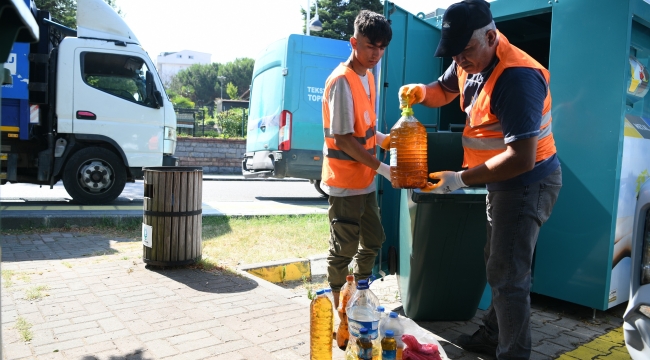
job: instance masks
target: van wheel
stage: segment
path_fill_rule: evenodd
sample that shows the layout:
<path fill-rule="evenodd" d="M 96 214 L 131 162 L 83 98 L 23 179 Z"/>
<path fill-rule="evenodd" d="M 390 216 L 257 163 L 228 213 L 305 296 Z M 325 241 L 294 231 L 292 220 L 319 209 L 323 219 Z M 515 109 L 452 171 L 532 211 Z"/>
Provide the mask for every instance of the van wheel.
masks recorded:
<path fill-rule="evenodd" d="M 126 170 L 122 161 L 116 154 L 109 150 L 98 147 L 89 147 L 80 150 L 72 155 L 65 166 L 62 179 L 66 190 L 71 197 L 76 201 L 83 204 L 103 204 L 111 202 L 121 194 L 125 186 L 126 180 Z"/>
<path fill-rule="evenodd" d="M 320 185 L 321 185 L 321 180 L 315 180 L 314 183 L 315 188 L 320 194 L 326 198 L 329 198 L 329 195 L 324 191 L 323 190 Z"/>

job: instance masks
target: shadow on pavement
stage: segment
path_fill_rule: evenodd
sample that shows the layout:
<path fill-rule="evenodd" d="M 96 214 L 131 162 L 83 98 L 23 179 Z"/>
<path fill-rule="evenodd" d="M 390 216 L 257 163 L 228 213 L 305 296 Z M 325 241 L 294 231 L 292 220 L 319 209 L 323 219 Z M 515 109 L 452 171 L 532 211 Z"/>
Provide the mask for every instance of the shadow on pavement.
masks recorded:
<path fill-rule="evenodd" d="M 92 235 L 68 233 L 50 233 L 48 234 L 10 235 L 4 234 L 0 236 L 0 245 L 2 248 L 2 262 L 28 261 L 39 260 L 50 260 L 81 259 L 114 254 L 118 253 L 120 250 L 113 247 L 134 246 L 135 241 L 131 239 L 121 238 L 110 238 L 100 235 Z M 3 223 L 10 220 L 3 219 Z"/>
<path fill-rule="evenodd" d="M 144 360 L 155 359 L 144 356 L 142 353 L 146 350 L 144 349 L 136 349 L 135 351 L 123 355 L 115 356 L 111 356 L 106 359 L 111 360 Z M 90 355 L 80 358 L 83 360 L 97 360 L 100 358 Z"/>
<path fill-rule="evenodd" d="M 238 274 L 224 270 L 208 271 L 192 268 L 177 267 L 171 268 L 164 268 L 148 266 L 145 268 L 150 271 L 155 272 L 169 279 L 182 284 L 194 290 L 202 292 L 219 294 L 230 293 L 237 293 L 246 292 L 255 289 L 259 284 Z"/>

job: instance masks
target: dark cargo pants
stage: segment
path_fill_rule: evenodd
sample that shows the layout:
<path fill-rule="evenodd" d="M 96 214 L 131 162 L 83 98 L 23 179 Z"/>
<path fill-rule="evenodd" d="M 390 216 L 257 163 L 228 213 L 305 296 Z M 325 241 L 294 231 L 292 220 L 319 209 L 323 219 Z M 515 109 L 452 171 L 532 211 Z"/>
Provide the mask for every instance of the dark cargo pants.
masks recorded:
<path fill-rule="evenodd" d="M 483 322 L 490 338 L 498 340 L 497 359 L 529 359 L 531 354 L 530 303 L 531 268 L 534 251 L 541 226 L 548 220 L 559 194 L 562 184 L 561 167 L 540 181 L 515 190 L 489 192 L 487 199 L 487 241 L 484 251 L 487 279 L 492 289 L 492 304 L 483 318 Z"/>
<path fill-rule="evenodd" d="M 346 281 L 346 277 L 349 273 L 348 267 L 354 257 L 356 265 L 353 270 L 356 279 L 364 279 L 371 276 L 376 257 L 386 237 L 382 226 L 375 192 L 368 194 L 343 197 L 329 196 L 329 205 L 330 237 L 327 274 L 330 287 L 334 292 L 339 291 Z"/>

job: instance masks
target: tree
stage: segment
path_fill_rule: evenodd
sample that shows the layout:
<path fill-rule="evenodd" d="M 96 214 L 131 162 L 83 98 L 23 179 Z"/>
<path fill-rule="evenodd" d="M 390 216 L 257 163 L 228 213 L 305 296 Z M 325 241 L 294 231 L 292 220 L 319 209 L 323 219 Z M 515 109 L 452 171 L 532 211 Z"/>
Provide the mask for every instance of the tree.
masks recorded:
<path fill-rule="evenodd" d="M 179 71 L 172 79 L 169 88 L 173 91 L 191 99 L 194 102 L 199 103 L 200 106 L 212 104 L 215 98 L 219 97 L 220 89 L 218 79 L 220 64 L 216 63 L 210 64 L 195 64 L 186 69 Z"/>
<path fill-rule="evenodd" d="M 225 81 L 233 84 L 238 90 L 234 97 L 229 93 L 226 87 L 225 91 L 231 99 L 237 97 L 247 90 L 251 84 L 254 65 L 254 60 L 250 58 L 238 58 L 233 61 L 227 63 L 220 67 L 218 75 L 226 77 Z"/>
<path fill-rule="evenodd" d="M 77 4 L 76 0 L 34 0 L 38 9 L 50 12 L 52 18 L 63 25 L 72 28 L 76 28 L 76 8 Z M 113 8 L 114 8 L 119 15 L 123 16 L 122 10 L 116 5 L 115 0 L 103 0 L 108 4 Z"/>
<path fill-rule="evenodd" d="M 231 82 L 230 81 L 227 85 L 227 94 L 230 99 L 237 99 L 238 97 L 238 87 L 236 86 Z"/>
<path fill-rule="evenodd" d="M 318 0 L 318 14 L 323 27 L 322 31 L 316 32 L 310 32 L 310 35 L 347 41 L 354 35 L 354 21 L 359 12 L 364 9 L 383 14 L 383 6 L 382 1 L 378 0 Z M 312 5 L 310 12 L 310 20 L 315 16 L 315 5 Z M 305 9 L 301 9 L 303 21 L 306 21 L 306 13 Z M 303 26 L 303 33 L 306 33 L 306 28 Z"/>

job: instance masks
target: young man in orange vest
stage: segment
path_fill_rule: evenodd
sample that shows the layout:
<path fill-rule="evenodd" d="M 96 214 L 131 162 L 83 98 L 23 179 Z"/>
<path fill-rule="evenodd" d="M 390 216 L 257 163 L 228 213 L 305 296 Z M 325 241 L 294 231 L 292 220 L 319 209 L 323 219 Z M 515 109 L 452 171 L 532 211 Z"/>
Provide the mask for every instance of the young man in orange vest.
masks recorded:
<path fill-rule="evenodd" d="M 551 96 L 549 88 L 550 73 L 529 55 L 511 44 L 495 27 L 488 3 L 483 0 L 466 0 L 449 6 L 443 17 L 441 38 L 435 57 L 452 57 L 453 63 L 438 80 L 428 85 L 412 84 L 403 86 L 398 94 L 408 98 L 410 104 L 419 103 L 431 107 L 439 107 L 447 104 L 460 95 L 461 108 L 467 115 L 462 141 L 464 150 L 464 166 L 467 170 L 458 172 L 446 171 L 430 174 L 430 178 L 439 180 L 432 192 L 447 193 L 469 185 L 487 184 L 487 242 L 484 250 L 487 279 L 492 288 L 492 305 L 482 320 L 484 325 L 472 335 L 461 335 L 455 343 L 469 351 L 485 353 L 500 359 L 527 359 L 531 356 L 530 308 L 531 263 L 540 228 L 549 217 L 562 185 L 561 170 L 551 130 Z"/>
<path fill-rule="evenodd" d="M 379 173 L 386 178 L 390 178 L 390 167 L 376 158 L 376 146 L 382 144 L 384 148 L 388 147 L 389 137 L 376 131 L 376 116 L 375 111 L 376 91 L 374 78 L 370 70 L 377 65 L 392 37 L 390 25 L 384 16 L 363 9 L 356 18 L 354 24 L 354 35 L 350 40 L 352 51 L 349 59 L 337 67 L 327 79 L 323 99 L 323 118 L 325 142 L 322 175 L 323 188 L 329 195 L 330 246 L 328 258 L 328 281 L 332 290 L 337 307 L 340 288 L 345 284 L 349 265 L 354 257 L 356 262 L 354 273 L 356 280 L 368 278 L 371 274 L 375 259 L 385 238 L 376 198 L 375 174 Z"/>

